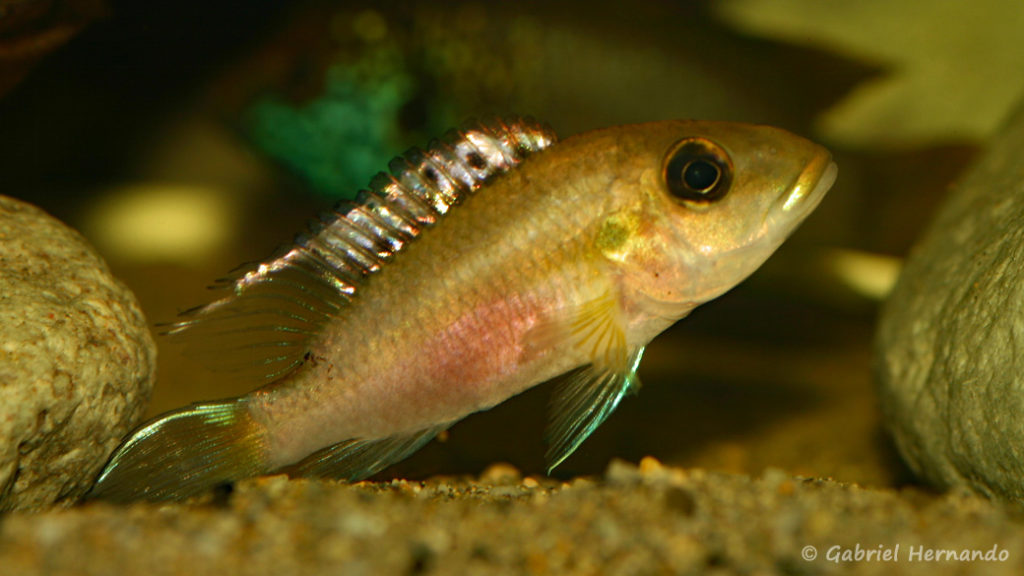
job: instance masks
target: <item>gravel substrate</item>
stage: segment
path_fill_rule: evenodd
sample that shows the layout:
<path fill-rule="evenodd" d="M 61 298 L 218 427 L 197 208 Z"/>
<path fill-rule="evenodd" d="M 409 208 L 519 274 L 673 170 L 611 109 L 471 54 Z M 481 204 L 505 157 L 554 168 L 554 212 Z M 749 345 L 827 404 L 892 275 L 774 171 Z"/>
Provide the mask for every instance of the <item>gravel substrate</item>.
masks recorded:
<path fill-rule="evenodd" d="M 436 478 L 423 482 L 397 481 L 351 485 L 270 477 L 240 484 L 234 491 L 183 504 L 117 506 L 96 504 L 38 514 L 17 513 L 4 516 L 0 525 L 0 564 L 5 574 L 394 574 L 824 574 L 846 572 L 862 574 L 955 574 L 980 571 L 990 574 L 1019 574 L 1024 567 L 1024 528 L 1007 509 L 965 492 L 934 495 L 914 490 L 873 490 L 826 480 L 797 478 L 771 468 L 758 478 L 668 467 L 649 457 L 636 466 L 615 460 L 601 478 L 578 478 L 565 483 L 544 478 L 522 477 L 513 466 L 494 465 L 478 479 Z M 948 559 L 949 552 L 975 554 L 975 560 Z"/>

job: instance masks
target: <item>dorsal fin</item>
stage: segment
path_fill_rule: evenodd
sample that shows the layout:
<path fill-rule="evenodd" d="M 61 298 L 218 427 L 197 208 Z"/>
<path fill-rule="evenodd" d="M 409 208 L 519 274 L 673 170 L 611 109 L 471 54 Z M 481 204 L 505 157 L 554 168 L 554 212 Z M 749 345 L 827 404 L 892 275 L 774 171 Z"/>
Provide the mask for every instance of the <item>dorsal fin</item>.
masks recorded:
<path fill-rule="evenodd" d="M 276 256 L 219 281 L 217 286 L 232 293 L 214 302 L 183 313 L 184 319 L 170 326 L 168 334 L 187 338 L 185 352 L 212 367 L 261 384 L 277 379 L 300 365 L 312 339 L 330 319 L 339 315 L 368 275 L 375 273 L 424 230 L 492 178 L 517 166 L 524 158 L 553 144 L 557 138 L 550 128 L 531 119 L 514 117 L 467 123 L 462 129 L 450 131 L 441 139 L 432 141 L 424 150 L 414 148 L 389 163 L 390 173 L 379 172 L 371 181 L 370 188 L 359 193 L 354 202 L 339 205 L 317 225 Z"/>

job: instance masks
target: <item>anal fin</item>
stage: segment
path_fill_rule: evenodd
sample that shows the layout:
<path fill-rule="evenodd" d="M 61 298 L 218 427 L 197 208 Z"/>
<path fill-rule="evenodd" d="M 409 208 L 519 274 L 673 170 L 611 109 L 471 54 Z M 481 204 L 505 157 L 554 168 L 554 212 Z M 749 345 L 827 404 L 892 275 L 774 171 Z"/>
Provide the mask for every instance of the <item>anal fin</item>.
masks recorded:
<path fill-rule="evenodd" d="M 283 470 L 294 476 L 331 478 L 354 482 L 364 479 L 411 455 L 448 427 L 447 423 L 411 433 L 392 436 L 386 438 L 372 440 L 354 439 L 341 442 L 315 452 L 298 463 Z"/>

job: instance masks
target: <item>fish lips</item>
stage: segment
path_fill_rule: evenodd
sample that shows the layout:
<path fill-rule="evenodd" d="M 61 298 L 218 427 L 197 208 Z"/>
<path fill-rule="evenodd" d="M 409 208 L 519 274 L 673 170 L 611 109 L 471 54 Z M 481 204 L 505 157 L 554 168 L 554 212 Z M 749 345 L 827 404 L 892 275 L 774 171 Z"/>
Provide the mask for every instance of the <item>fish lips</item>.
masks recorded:
<path fill-rule="evenodd" d="M 830 154 L 825 153 L 815 158 L 803 171 L 786 193 L 779 196 L 770 212 L 776 215 L 779 220 L 789 219 L 794 227 L 815 209 L 836 180 L 838 169 Z"/>
<path fill-rule="evenodd" d="M 800 174 L 793 185 L 777 198 L 766 212 L 759 228 L 744 245 L 717 255 L 713 267 L 721 281 L 695 290 L 695 301 L 702 302 L 715 298 L 750 275 L 788 238 L 804 219 L 816 208 L 835 181 L 838 169 L 827 152 L 816 157 Z"/>

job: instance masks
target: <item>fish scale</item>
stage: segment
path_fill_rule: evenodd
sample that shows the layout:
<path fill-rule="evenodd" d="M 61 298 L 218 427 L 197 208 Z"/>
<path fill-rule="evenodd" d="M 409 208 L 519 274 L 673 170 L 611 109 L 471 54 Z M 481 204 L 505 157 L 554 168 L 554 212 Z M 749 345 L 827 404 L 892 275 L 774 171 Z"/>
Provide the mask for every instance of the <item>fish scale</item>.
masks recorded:
<path fill-rule="evenodd" d="M 698 305 L 723 293 L 755 270 L 815 207 L 835 179 L 836 168 L 825 149 L 784 131 L 764 126 L 682 120 L 616 127 L 578 135 L 557 143 L 552 130 L 530 119 L 511 118 L 472 124 L 392 161 L 351 204 L 338 208 L 281 254 L 225 281 L 229 295 L 190 312 L 169 333 L 186 340 L 189 353 L 262 386 L 240 398 L 192 405 L 159 417 L 132 434 L 111 458 L 91 494 L 113 500 L 185 498 L 221 483 L 281 469 L 293 475 L 357 480 L 373 474 L 408 455 L 466 415 L 489 408 L 537 384 L 562 375 L 552 397 L 547 456 L 551 469 L 573 453 L 639 384 L 636 372 L 647 342 Z"/>

